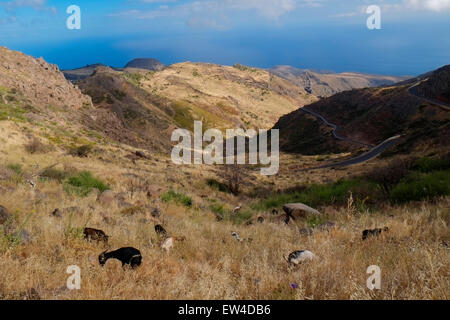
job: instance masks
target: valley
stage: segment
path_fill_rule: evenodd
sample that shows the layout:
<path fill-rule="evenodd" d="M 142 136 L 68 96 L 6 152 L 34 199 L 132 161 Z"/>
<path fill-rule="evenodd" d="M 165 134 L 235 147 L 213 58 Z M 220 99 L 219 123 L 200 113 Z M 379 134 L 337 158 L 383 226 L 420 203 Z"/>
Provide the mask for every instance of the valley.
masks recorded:
<path fill-rule="evenodd" d="M 233 66 L 187 62 L 162 67 L 156 60 L 138 61 L 125 68 L 112 68 L 100 64 L 63 72 L 56 66 L 16 51 L 0 48 L 0 267 L 0 299 L 251 299 L 448 299 L 450 147 L 449 114 L 443 107 L 447 104 L 449 65 L 432 71 L 428 75 L 409 79 L 383 76 L 390 83 L 371 82 L 370 88 L 337 87 L 324 96 L 265 70 L 237 64 Z M 175 165 L 170 157 L 174 143 L 169 139 L 176 128 L 194 130 L 194 121 L 202 121 L 205 128 L 280 129 L 279 171 L 276 175 L 263 176 L 260 165 L 233 166 L 196 164 Z M 138 248 L 142 256 L 142 264 L 134 269 L 123 267 L 120 261 L 111 259 L 101 266 L 98 259 L 102 252 L 128 246 Z M 371 291 L 366 287 L 367 267 L 375 264 L 382 269 L 382 289 Z M 309 250 L 317 258 L 293 267 L 284 258 L 296 250 Z M 69 290 L 66 285 L 69 265 L 80 266 L 82 281 L 80 290 Z M 110 238 L 105 241 L 88 241 L 83 234 L 85 227 L 103 230 Z M 364 230 L 386 227 L 390 230 L 368 239 L 362 238 Z M 291 203 L 307 205 L 310 211 L 291 212 L 284 208 Z M 156 225 L 163 226 L 172 239 L 169 245 L 156 231 Z"/>

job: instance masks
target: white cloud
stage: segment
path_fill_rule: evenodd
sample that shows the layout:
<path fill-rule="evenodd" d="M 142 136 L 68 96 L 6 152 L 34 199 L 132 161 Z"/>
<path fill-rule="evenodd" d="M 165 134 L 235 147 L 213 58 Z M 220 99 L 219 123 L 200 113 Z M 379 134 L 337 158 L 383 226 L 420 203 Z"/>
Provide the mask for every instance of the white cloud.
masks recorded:
<path fill-rule="evenodd" d="M 450 9 L 450 0 L 402 0 L 395 3 L 394 2 L 390 3 L 386 3 L 382 0 L 378 0 L 383 11 L 392 11 L 415 10 L 419 10 L 423 11 L 425 10 L 437 12 L 442 12 Z"/>
<path fill-rule="evenodd" d="M 450 0 L 404 0 L 405 5 L 409 8 L 417 10 L 421 10 L 422 9 L 434 11 L 439 12 L 450 9 Z"/>
<path fill-rule="evenodd" d="M 6 11 L 10 13 L 14 12 L 18 9 L 23 8 L 31 8 L 37 11 L 47 11 L 55 14 L 57 13 L 57 9 L 53 6 L 47 6 L 47 0 L 10 0 L 12 1 L 7 1 L 0 3 L 0 6 L 4 7 Z"/>
<path fill-rule="evenodd" d="M 147 10 L 131 10 L 113 14 L 115 16 L 131 16 L 138 19 L 152 19 L 160 17 L 175 17 L 184 18 L 187 24 L 191 26 L 203 26 L 221 29 L 231 24 L 231 20 L 234 14 L 238 12 L 248 12 L 273 21 L 279 20 L 282 16 L 291 12 L 300 7 L 320 7 L 326 0 L 198 0 L 188 3 L 177 3 L 177 0 L 140 0 L 141 3 L 165 3 L 174 2 L 176 3 L 168 7 L 167 5 L 161 6 L 157 9 Z"/>
<path fill-rule="evenodd" d="M 0 17 L 0 24 L 6 24 L 19 22 L 19 19 L 17 17 L 17 11 L 24 8 L 31 8 L 36 11 L 47 12 L 52 14 L 56 14 L 58 13 L 57 9 L 53 6 L 47 6 L 47 0 L 12 0 L 10 1 L 6 1 L 0 2 L 0 8 L 4 8 L 6 15 L 5 17 Z"/>

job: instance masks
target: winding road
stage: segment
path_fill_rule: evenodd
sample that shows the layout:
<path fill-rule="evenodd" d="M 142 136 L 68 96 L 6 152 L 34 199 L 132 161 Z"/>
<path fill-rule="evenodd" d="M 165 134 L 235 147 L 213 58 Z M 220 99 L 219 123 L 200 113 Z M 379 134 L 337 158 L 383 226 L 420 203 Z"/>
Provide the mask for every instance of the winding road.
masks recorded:
<path fill-rule="evenodd" d="M 303 107 L 301 110 L 308 113 L 313 115 L 322 120 L 324 123 L 333 128 L 333 136 L 337 139 L 354 143 L 365 146 L 372 149 L 356 157 L 338 162 L 326 164 L 321 166 L 303 169 L 298 171 L 306 171 L 318 169 L 341 167 L 362 163 L 370 160 L 376 157 L 387 149 L 391 147 L 402 135 L 397 135 L 389 138 L 384 141 L 376 146 L 373 146 L 365 143 L 342 137 L 337 134 L 338 126 L 329 122 L 326 118 L 319 114 L 313 111 Z"/>
<path fill-rule="evenodd" d="M 387 139 L 376 146 L 373 146 L 368 144 L 343 137 L 338 135 L 337 130 L 338 130 L 338 126 L 330 122 L 323 116 L 307 108 L 304 107 L 299 109 L 314 116 L 322 120 L 327 125 L 333 128 L 333 134 L 336 139 L 362 145 L 372 149 L 356 157 L 338 162 L 326 164 L 321 166 L 298 170 L 301 171 L 305 171 L 319 169 L 341 167 L 362 163 L 370 160 L 376 157 L 387 149 L 391 147 L 396 141 L 402 137 L 402 135 L 397 135 Z M 435 105 L 446 111 L 450 111 L 450 104 L 440 101 L 426 98 L 419 96 L 416 92 L 416 87 L 429 79 L 427 78 L 414 84 L 408 89 L 408 93 L 413 96 Z"/>
<path fill-rule="evenodd" d="M 417 94 L 416 87 L 422 83 L 423 82 L 425 82 L 429 80 L 429 78 L 427 78 L 415 84 L 408 89 L 408 93 L 413 96 L 417 98 L 421 99 L 425 101 L 438 106 L 444 110 L 449 111 L 450 111 L 450 104 L 440 101 L 422 97 Z"/>
<path fill-rule="evenodd" d="M 343 167 L 356 164 L 362 163 L 370 160 L 376 157 L 387 149 L 391 147 L 398 139 L 402 137 L 402 135 L 397 135 L 387 139 L 367 152 L 353 158 L 339 162 L 334 163 L 326 164 L 322 166 L 304 169 L 299 171 L 305 171 L 317 169 L 333 168 L 338 167 Z"/>
<path fill-rule="evenodd" d="M 325 118 L 321 115 L 311 110 L 304 107 L 301 110 L 305 112 L 309 113 L 316 117 L 320 118 L 325 124 L 333 128 L 333 135 L 336 139 L 349 142 L 355 144 L 361 145 L 366 147 L 373 148 L 374 146 L 369 144 L 343 137 L 339 135 L 338 135 L 337 131 L 338 129 L 337 125 L 331 123 Z"/>

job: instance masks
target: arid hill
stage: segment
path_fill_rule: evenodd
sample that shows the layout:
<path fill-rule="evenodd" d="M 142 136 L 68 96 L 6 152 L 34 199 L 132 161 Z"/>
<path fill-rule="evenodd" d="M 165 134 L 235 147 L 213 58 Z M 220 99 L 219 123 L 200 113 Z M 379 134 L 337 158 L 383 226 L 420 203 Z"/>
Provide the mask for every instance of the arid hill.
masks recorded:
<path fill-rule="evenodd" d="M 108 67 L 97 67 L 93 75 L 77 83 L 83 92 L 91 97 L 96 109 L 92 114 L 95 121 L 86 120 L 86 125 L 93 130 L 98 131 L 116 141 L 137 147 L 153 150 L 167 151 L 171 144 L 170 140 L 171 132 L 176 126 L 173 117 L 174 113 L 170 100 L 148 92 L 136 85 L 130 74 L 114 70 Z"/>
<path fill-rule="evenodd" d="M 181 106 L 177 112 L 185 114 L 190 114 L 194 117 L 201 118 L 215 126 L 218 119 L 224 119 L 226 123 L 218 123 L 216 127 L 221 128 L 228 126 L 250 128 L 269 128 L 277 121 L 279 117 L 315 100 L 316 98 L 297 86 L 264 70 L 252 68 L 240 65 L 230 66 L 224 66 L 212 64 L 187 62 L 173 65 L 160 72 L 150 74 L 139 82 L 143 89 L 176 102 Z M 190 119 L 180 119 L 182 123 L 187 121 L 189 125 Z"/>
<path fill-rule="evenodd" d="M 415 94 L 421 97 L 428 99 L 436 100 L 437 103 L 441 102 L 441 103 L 450 107 L 450 65 L 446 65 L 438 69 L 430 74 L 430 73 L 421 76 L 414 80 L 420 83 L 411 89 L 411 93 Z"/>
<path fill-rule="evenodd" d="M 367 172 L 392 168 L 401 157 L 372 161 L 341 169 L 314 170 L 306 174 L 296 169 L 313 167 L 325 159 L 335 160 L 339 155 L 324 157 L 281 153 L 278 175 L 261 176 L 259 166 L 231 166 L 209 165 L 175 165 L 165 150 L 171 127 L 189 125 L 195 117 L 213 125 L 245 124 L 245 120 L 268 124 L 278 114 L 292 110 L 311 97 L 290 83 L 264 72 L 240 66 L 226 67 L 192 64 L 176 65 L 158 73 L 140 69 L 119 71 L 99 65 L 91 76 L 74 84 L 65 79 L 56 67 L 17 52 L 0 49 L 0 252 L 0 299 L 85 300 L 149 299 L 303 300 L 320 299 L 447 299 L 449 250 L 448 169 L 430 172 L 404 171 L 408 180 L 391 183 L 388 195 L 379 182 L 364 178 Z M 367 112 L 363 98 L 368 97 L 369 107 L 375 108 L 382 96 L 393 103 L 408 94 L 408 86 L 365 90 L 354 93 L 362 112 Z M 134 247 L 142 253 L 142 265 L 131 270 L 113 258 L 101 267 L 99 254 L 127 246 Z M 367 267 L 375 263 L 382 268 L 382 290 L 367 289 Z M 300 250 L 308 250 L 318 257 L 297 266 L 288 263 L 285 258 Z M 73 291 L 67 284 L 72 277 L 67 266 L 78 266 L 82 273 L 81 288 Z M 281 211 L 289 203 L 291 208 L 311 207 L 316 214 L 303 217 L 297 211 L 293 220 Z M 443 108 L 427 105 L 422 110 L 426 119 L 434 124 Z M 432 157 L 421 168 L 450 167 L 439 157 Z M 388 227 L 389 231 L 362 241 L 365 230 Z M 108 243 L 95 240 L 85 228 L 109 236 Z M 161 225 L 171 238 L 161 237 L 155 225 Z M 316 120 L 303 117 L 313 131 Z M 349 116 L 339 110 L 343 115 L 332 113 L 336 120 Z M 239 186 L 240 194 L 233 193 L 230 184 Z M 259 117 L 246 117 L 247 109 Z M 396 203 L 406 195 L 407 202 Z M 418 123 L 418 129 L 428 124 Z"/>
<path fill-rule="evenodd" d="M 340 136 L 367 144 L 375 145 L 394 135 L 402 134 L 403 136 L 389 152 L 407 152 L 414 150 L 424 150 L 449 146 L 448 137 L 450 133 L 449 123 L 450 117 L 450 112 L 439 104 L 415 95 L 414 91 L 432 93 L 423 95 L 443 99 L 449 95 L 448 86 L 437 84 L 444 84 L 448 75 L 448 66 L 428 74 L 426 82 L 421 77 L 393 86 L 361 89 L 343 92 L 309 105 L 308 109 L 321 115 L 329 122 L 338 126 L 337 132 Z M 351 151 L 355 151 L 361 147 L 356 144 L 339 141 L 332 134 L 333 128 L 327 125 L 320 119 L 299 109 L 281 118 L 275 127 L 280 129 L 281 148 L 285 151 L 306 154 L 312 154 Z"/>
<path fill-rule="evenodd" d="M 150 112 L 152 119 L 152 127 L 167 128 L 171 125 L 192 130 L 194 120 L 202 120 L 205 128 L 214 128 L 223 129 L 240 127 L 245 128 L 270 128 L 282 115 L 290 112 L 298 107 L 316 100 L 314 96 L 308 94 L 302 89 L 266 71 L 242 66 L 229 67 L 209 64 L 187 62 L 170 66 L 159 72 L 128 68 L 120 72 L 101 66 L 92 76 L 77 83 L 84 92 L 92 97 L 95 105 L 103 108 L 110 107 L 122 122 L 128 119 L 122 115 L 132 116 L 126 110 L 132 109 L 136 119 L 145 119 L 143 110 Z M 135 108 L 140 105 L 140 112 Z"/>
<path fill-rule="evenodd" d="M 282 78 L 286 79 L 299 86 L 304 88 L 310 93 L 319 97 L 328 97 L 340 92 L 348 90 L 370 87 L 376 87 L 386 85 L 391 85 L 398 82 L 403 81 L 409 77 L 400 77 L 368 74 L 351 72 L 337 73 L 308 70 L 309 69 L 299 69 L 289 66 L 276 66 L 276 67 L 269 69 L 269 71 Z"/>
<path fill-rule="evenodd" d="M 20 96 L 28 106 L 38 108 L 42 110 L 49 106 L 65 108 L 79 109 L 84 106 L 90 106 L 91 102 L 89 98 L 81 93 L 79 89 L 65 79 L 58 66 L 47 63 L 41 58 L 37 59 L 26 55 L 20 52 L 10 50 L 4 47 L 0 47 L 0 87 L 3 92 L 1 96 L 2 100 L 7 104 L 9 100 L 14 100 L 14 95 Z M 8 90 L 9 95 L 5 94 Z"/>

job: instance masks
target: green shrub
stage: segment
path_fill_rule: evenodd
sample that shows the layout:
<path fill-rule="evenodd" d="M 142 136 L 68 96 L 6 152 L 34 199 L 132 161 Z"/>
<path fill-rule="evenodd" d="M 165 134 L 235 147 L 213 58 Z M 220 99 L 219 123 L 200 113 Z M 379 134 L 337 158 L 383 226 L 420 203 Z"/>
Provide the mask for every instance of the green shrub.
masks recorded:
<path fill-rule="evenodd" d="M 55 181 L 61 182 L 67 178 L 69 174 L 65 171 L 64 170 L 60 170 L 53 168 L 48 168 L 44 170 L 43 171 L 40 175 L 40 176 L 42 179 L 53 180 L 57 180 Z"/>
<path fill-rule="evenodd" d="M 13 163 L 7 165 L 7 168 L 13 171 L 18 175 L 21 175 L 23 173 L 22 168 L 23 167 L 19 164 Z"/>
<path fill-rule="evenodd" d="M 309 215 L 306 222 L 308 227 L 313 228 L 314 228 L 326 222 L 326 217 L 322 216 L 314 215 Z"/>
<path fill-rule="evenodd" d="M 232 223 L 237 224 L 241 224 L 251 219 L 253 215 L 252 211 L 246 210 L 241 210 L 237 212 L 237 213 L 229 215 L 229 219 Z"/>
<path fill-rule="evenodd" d="M 64 186 L 65 191 L 70 194 L 75 194 L 83 197 L 88 195 L 93 189 L 97 189 L 101 192 L 111 189 L 105 183 L 98 179 L 93 177 L 91 173 L 87 171 L 83 171 L 68 178 Z"/>
<path fill-rule="evenodd" d="M 226 210 L 222 204 L 211 204 L 209 208 L 211 211 L 221 216 L 221 217 L 225 217 L 226 213 L 227 213 Z"/>
<path fill-rule="evenodd" d="M 121 101 L 126 97 L 126 93 L 120 90 L 116 89 L 111 91 L 112 95 L 118 100 Z"/>
<path fill-rule="evenodd" d="M 311 206 L 332 205 L 345 205 L 351 191 L 356 201 L 365 202 L 369 199 L 377 198 L 378 197 L 376 188 L 374 184 L 363 179 L 350 179 L 348 180 L 340 180 L 334 183 L 323 184 L 321 185 L 315 184 L 308 187 L 303 191 L 296 191 L 288 193 L 281 193 L 272 195 L 257 203 L 252 204 L 251 209 L 265 211 L 274 208 L 279 207 L 287 203 L 301 202 Z"/>
<path fill-rule="evenodd" d="M 427 174 L 416 172 L 410 174 L 401 182 L 392 189 L 390 196 L 391 200 L 395 203 L 402 203 L 410 201 L 418 201 L 426 199 L 431 199 L 435 197 L 449 195 L 450 187 L 450 170 L 445 171 L 440 171 Z"/>
<path fill-rule="evenodd" d="M 21 237 L 20 235 L 24 230 L 25 226 L 28 222 L 30 219 L 33 213 L 29 213 L 26 218 L 24 222 L 14 231 L 8 230 L 8 226 L 10 229 L 13 222 L 14 218 L 10 218 L 5 224 L 1 225 L 0 226 L 0 248 L 3 250 L 16 246 L 22 243 Z"/>
<path fill-rule="evenodd" d="M 411 159 L 401 159 L 392 161 L 386 165 L 380 167 L 376 167 L 367 173 L 366 178 L 371 181 L 372 181 L 380 186 L 385 195 L 389 195 L 393 187 L 397 184 L 409 174 L 412 167 L 415 161 Z"/>
<path fill-rule="evenodd" d="M 88 157 L 88 155 L 92 152 L 93 148 L 92 145 L 80 145 L 82 146 L 72 147 L 69 150 L 69 154 L 73 156 L 80 157 Z"/>
<path fill-rule="evenodd" d="M 50 151 L 50 147 L 44 144 L 38 139 L 34 137 L 29 143 L 25 145 L 25 149 L 28 153 L 33 154 L 42 153 L 46 153 Z"/>
<path fill-rule="evenodd" d="M 445 170 L 450 169 L 450 155 L 448 154 L 438 157 L 431 158 L 429 157 L 425 157 L 417 160 L 414 164 L 412 169 L 416 171 L 419 171 L 424 173 L 428 173 L 434 171 Z"/>
<path fill-rule="evenodd" d="M 208 186 L 221 192 L 230 193 L 231 193 L 230 189 L 229 188 L 226 184 L 220 182 L 215 179 L 210 178 L 212 179 L 207 179 L 207 184 Z"/>
<path fill-rule="evenodd" d="M 192 207 L 192 198 L 182 193 L 176 192 L 173 190 L 169 190 L 169 191 L 161 195 L 161 200 L 165 203 L 174 202 L 178 204 L 180 204 L 186 207 Z"/>
<path fill-rule="evenodd" d="M 122 75 L 124 76 L 126 80 L 130 82 L 136 86 L 139 86 L 141 81 L 143 77 L 143 75 L 138 73 L 132 73 L 126 72 Z"/>

